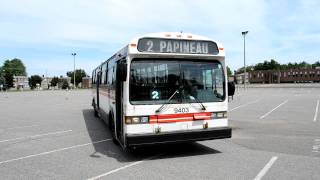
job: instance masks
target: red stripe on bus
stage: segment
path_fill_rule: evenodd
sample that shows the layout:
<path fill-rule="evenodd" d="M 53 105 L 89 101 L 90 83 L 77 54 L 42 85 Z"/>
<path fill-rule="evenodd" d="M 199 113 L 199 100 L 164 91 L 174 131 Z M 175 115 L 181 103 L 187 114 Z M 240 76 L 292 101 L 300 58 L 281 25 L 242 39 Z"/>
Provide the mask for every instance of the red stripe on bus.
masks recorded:
<path fill-rule="evenodd" d="M 149 116 L 149 122 L 153 124 L 156 123 L 167 123 L 180 122 L 184 122 L 202 120 L 208 120 L 212 119 L 211 117 L 211 113 L 209 112 L 204 112 L 202 113 L 197 113 L 179 114 L 169 114 L 157 115 L 153 115 Z"/>

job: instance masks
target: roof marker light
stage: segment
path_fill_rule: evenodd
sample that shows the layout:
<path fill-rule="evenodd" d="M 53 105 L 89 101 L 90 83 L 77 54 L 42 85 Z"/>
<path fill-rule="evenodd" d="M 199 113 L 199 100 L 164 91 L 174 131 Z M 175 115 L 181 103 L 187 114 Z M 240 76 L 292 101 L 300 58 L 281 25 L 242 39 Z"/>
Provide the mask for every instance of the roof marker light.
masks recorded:
<path fill-rule="evenodd" d="M 219 47 L 219 50 L 223 51 L 225 49 L 223 47 Z"/>
<path fill-rule="evenodd" d="M 192 35 L 188 35 L 187 38 L 192 38 Z"/>
<path fill-rule="evenodd" d="M 130 46 L 132 47 L 136 47 L 137 45 L 138 44 L 131 43 Z"/>

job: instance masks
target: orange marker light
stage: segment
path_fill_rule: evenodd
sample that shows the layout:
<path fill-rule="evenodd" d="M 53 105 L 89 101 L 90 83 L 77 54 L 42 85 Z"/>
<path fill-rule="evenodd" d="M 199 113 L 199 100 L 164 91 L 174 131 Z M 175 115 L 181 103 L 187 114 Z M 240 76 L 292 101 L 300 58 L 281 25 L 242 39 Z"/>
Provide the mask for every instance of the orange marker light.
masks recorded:
<path fill-rule="evenodd" d="M 219 50 L 223 51 L 225 49 L 223 47 L 219 47 Z"/>
<path fill-rule="evenodd" d="M 129 45 L 132 47 L 136 47 L 137 45 L 133 43 Z"/>
<path fill-rule="evenodd" d="M 181 35 L 177 35 L 178 38 L 181 38 L 183 36 Z"/>
<path fill-rule="evenodd" d="M 165 34 L 165 37 L 171 37 L 171 35 L 169 34 Z"/>
<path fill-rule="evenodd" d="M 187 38 L 192 38 L 192 35 L 188 35 Z"/>

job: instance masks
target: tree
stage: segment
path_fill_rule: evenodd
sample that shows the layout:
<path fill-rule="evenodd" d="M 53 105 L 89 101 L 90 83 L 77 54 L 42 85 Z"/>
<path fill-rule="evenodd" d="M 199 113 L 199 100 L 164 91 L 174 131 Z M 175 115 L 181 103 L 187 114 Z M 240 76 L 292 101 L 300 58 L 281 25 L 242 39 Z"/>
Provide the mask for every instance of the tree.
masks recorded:
<path fill-rule="evenodd" d="M 78 69 L 74 71 L 76 72 L 75 75 L 76 87 L 81 81 L 82 83 L 82 78 L 87 76 L 86 72 L 85 71 L 81 69 Z M 74 74 L 73 76 L 74 72 L 73 71 L 69 71 L 68 73 L 67 71 L 67 76 L 70 77 L 71 77 L 71 83 L 75 82 L 74 81 L 73 78 L 74 80 Z"/>
<path fill-rule="evenodd" d="M 2 84 L 6 84 L 4 83 L 6 82 L 4 77 L 3 74 L 3 69 L 0 65 L 0 85 Z"/>
<path fill-rule="evenodd" d="M 0 85 L 3 84 L 1 85 L 6 84 L 5 78 L 4 77 L 0 75 Z"/>
<path fill-rule="evenodd" d="M 312 65 L 313 68 L 318 67 L 320 67 L 320 61 L 317 61 L 313 64 Z"/>
<path fill-rule="evenodd" d="M 53 77 L 50 83 L 51 83 L 51 86 L 55 86 L 53 87 L 57 86 L 58 82 L 59 84 L 59 78 L 57 77 Z"/>
<path fill-rule="evenodd" d="M 35 88 L 37 84 L 41 84 L 42 80 L 41 76 L 37 75 L 34 75 L 30 77 L 29 80 L 29 87 L 30 85 L 31 89 L 34 89 Z"/>
<path fill-rule="evenodd" d="M 62 82 L 61 88 L 64 89 L 65 89 L 69 88 L 69 84 L 67 80 L 65 78 Z"/>
<path fill-rule="evenodd" d="M 2 72 L 4 79 L 5 77 L 6 83 L 7 83 L 9 87 L 13 87 L 13 76 L 26 76 L 26 68 L 23 63 L 20 59 L 15 58 L 15 59 L 10 60 L 6 60 L 2 68 Z"/>

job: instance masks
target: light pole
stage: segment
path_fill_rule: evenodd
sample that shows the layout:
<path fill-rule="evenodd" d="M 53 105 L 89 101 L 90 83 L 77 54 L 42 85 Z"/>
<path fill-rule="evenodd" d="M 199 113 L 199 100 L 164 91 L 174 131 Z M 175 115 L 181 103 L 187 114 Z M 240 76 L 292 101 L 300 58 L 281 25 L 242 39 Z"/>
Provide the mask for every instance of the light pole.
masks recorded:
<path fill-rule="evenodd" d="M 242 33 L 244 40 L 244 89 L 246 89 L 246 64 L 245 49 L 245 38 L 246 34 L 250 31 L 246 31 L 242 32 Z"/>
<path fill-rule="evenodd" d="M 74 72 L 73 76 L 74 74 L 74 79 L 73 84 L 74 90 L 76 88 L 75 77 L 75 72 L 76 74 L 75 69 L 75 59 L 76 53 L 75 53 L 70 54 L 74 57 L 74 70 L 73 74 Z"/>

